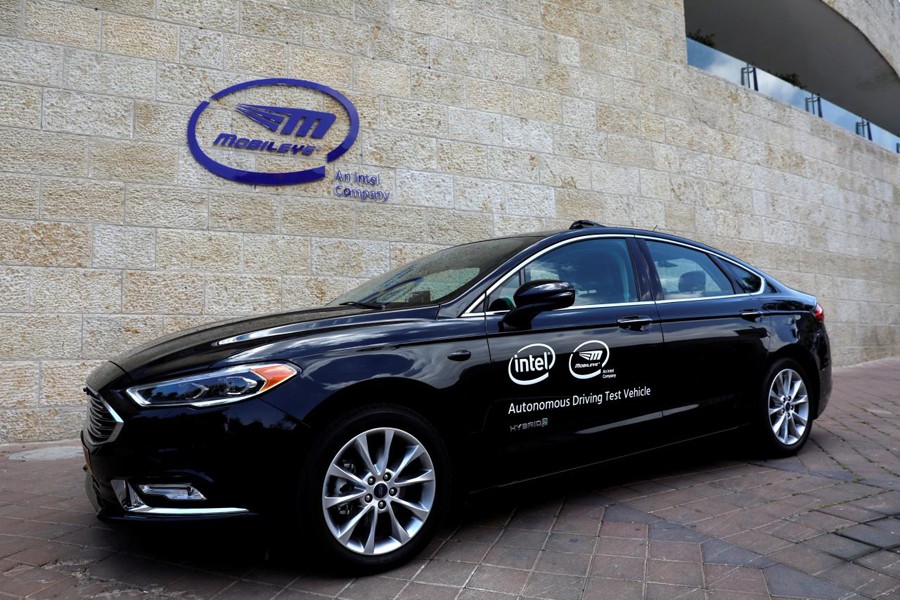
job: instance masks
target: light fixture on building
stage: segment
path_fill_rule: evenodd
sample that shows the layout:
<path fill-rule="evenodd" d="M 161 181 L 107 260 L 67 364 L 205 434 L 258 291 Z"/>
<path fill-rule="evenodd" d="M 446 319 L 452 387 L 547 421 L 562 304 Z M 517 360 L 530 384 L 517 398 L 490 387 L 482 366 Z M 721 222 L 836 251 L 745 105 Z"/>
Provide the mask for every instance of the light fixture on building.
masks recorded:
<path fill-rule="evenodd" d="M 858 135 L 862 136 L 871 141 L 872 139 L 871 126 L 869 121 L 865 118 L 861 118 L 860 121 L 856 122 L 855 128 Z"/>
<path fill-rule="evenodd" d="M 816 115 L 821 118 L 822 117 L 821 98 L 819 94 L 812 93 L 807 97 L 805 99 L 805 107 L 806 111 Z"/>
<path fill-rule="evenodd" d="M 748 63 L 747 65 L 741 69 L 741 85 L 752 89 L 755 91 L 759 91 L 756 67 Z"/>

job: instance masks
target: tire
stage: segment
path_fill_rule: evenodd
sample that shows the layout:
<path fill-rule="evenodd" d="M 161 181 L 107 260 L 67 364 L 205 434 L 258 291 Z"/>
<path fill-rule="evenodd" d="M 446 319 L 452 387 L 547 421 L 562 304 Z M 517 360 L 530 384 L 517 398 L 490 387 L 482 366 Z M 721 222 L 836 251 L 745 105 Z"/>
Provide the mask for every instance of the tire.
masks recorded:
<path fill-rule="evenodd" d="M 782 457 L 794 455 L 805 445 L 812 427 L 813 402 L 805 371 L 797 362 L 789 359 L 782 359 L 775 362 L 768 371 L 764 381 L 757 407 L 757 430 L 761 448 L 768 456 Z"/>
<path fill-rule="evenodd" d="M 395 568 L 416 556 L 431 539 L 446 511 L 451 485 L 451 469 L 446 447 L 434 427 L 420 415 L 403 407 L 383 405 L 347 414 L 327 425 L 313 447 L 300 478 L 299 501 L 301 522 L 311 534 L 313 547 L 329 561 L 325 566 L 333 570 L 363 574 Z"/>

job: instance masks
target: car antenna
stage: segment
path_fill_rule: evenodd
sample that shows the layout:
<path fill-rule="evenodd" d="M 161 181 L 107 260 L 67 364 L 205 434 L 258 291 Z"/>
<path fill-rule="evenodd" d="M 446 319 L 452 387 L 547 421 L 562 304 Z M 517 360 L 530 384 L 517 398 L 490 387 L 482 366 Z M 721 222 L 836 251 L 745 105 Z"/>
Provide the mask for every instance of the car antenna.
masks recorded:
<path fill-rule="evenodd" d="M 569 230 L 574 230 L 586 228 L 591 227 L 605 227 L 605 226 L 597 222 L 590 220 L 582 219 L 574 222 L 570 225 Z"/>

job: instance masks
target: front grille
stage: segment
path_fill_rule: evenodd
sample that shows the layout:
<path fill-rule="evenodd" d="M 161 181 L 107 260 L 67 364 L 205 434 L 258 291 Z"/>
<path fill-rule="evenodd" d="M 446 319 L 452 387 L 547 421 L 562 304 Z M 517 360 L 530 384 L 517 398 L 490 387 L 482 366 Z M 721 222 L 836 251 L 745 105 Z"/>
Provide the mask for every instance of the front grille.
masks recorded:
<path fill-rule="evenodd" d="M 109 405 L 90 390 L 87 391 L 89 398 L 87 410 L 87 417 L 84 429 L 89 442 L 93 444 L 101 444 L 113 441 L 121 429 L 123 421 Z"/>

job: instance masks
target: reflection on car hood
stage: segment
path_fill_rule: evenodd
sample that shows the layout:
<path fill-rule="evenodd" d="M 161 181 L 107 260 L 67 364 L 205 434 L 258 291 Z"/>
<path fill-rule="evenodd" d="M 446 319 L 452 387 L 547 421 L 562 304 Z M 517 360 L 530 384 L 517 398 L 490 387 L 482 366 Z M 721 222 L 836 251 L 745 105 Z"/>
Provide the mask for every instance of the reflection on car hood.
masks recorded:
<path fill-rule="evenodd" d="M 189 369 L 198 364 L 211 365 L 267 338 L 306 335 L 344 327 L 407 318 L 420 318 L 434 313 L 436 307 L 427 307 L 411 310 L 374 310 L 356 307 L 341 306 L 337 307 L 325 307 L 238 319 L 209 324 L 178 332 L 152 341 L 129 351 L 111 361 L 137 380 L 153 376 L 154 372 L 163 370 L 168 373 Z"/>

